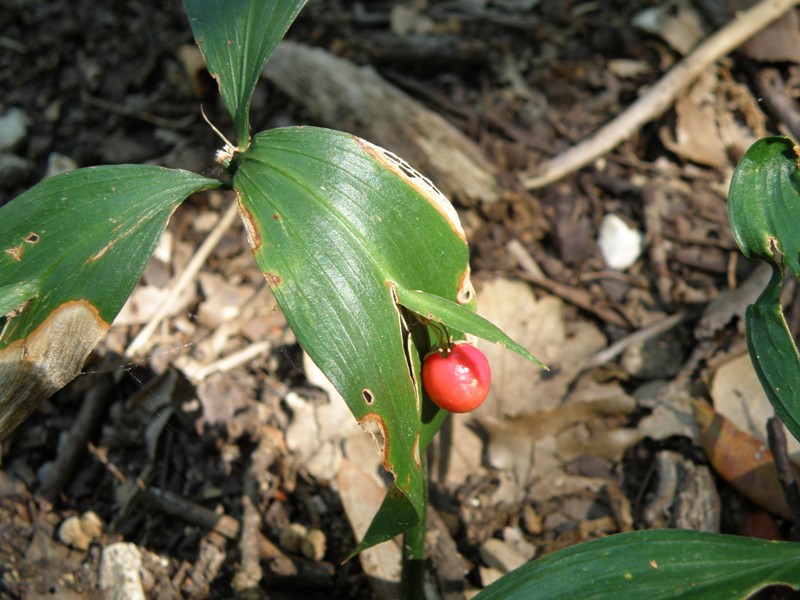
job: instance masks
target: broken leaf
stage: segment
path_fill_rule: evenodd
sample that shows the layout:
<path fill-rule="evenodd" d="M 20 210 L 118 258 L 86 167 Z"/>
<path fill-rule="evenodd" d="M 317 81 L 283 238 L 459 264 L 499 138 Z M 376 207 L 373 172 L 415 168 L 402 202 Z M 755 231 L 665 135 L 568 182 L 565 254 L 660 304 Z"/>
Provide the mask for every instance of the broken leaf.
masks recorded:
<path fill-rule="evenodd" d="M 107 330 L 142 273 L 174 208 L 191 193 L 219 186 L 219 182 L 187 172 L 152 166 L 119 165 L 76 170 L 41 182 L 0 209 L 0 288 L 4 304 L 13 305 L 20 299 L 24 303 L 0 320 L 0 438 L 8 434 L 46 398 L 77 375 L 87 355 Z"/>
<path fill-rule="evenodd" d="M 383 465 L 396 479 L 358 551 L 400 534 L 416 524 L 425 508 L 421 456 L 445 414 L 423 399 L 419 387 L 420 355 L 426 352 L 427 337 L 414 334 L 420 327 L 396 302 L 392 287 L 421 290 L 455 303 L 468 304 L 472 299 L 466 239 L 454 209 L 432 184 L 395 155 L 346 133 L 306 127 L 277 129 L 255 136 L 235 176 L 234 184 L 240 195 L 240 206 L 255 258 L 301 345 L 339 391 L 361 426 L 372 428 L 382 444 Z"/>

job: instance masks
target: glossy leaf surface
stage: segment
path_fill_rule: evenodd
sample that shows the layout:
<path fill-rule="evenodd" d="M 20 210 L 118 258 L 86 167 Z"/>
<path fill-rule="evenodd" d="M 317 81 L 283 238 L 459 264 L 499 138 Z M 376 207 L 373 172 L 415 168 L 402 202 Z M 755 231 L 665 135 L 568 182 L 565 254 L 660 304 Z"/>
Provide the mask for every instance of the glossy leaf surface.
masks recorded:
<path fill-rule="evenodd" d="M 416 319 L 396 303 L 395 288 L 419 289 L 465 305 L 472 301 L 466 240 L 453 207 L 428 181 L 391 153 L 345 133 L 315 128 L 285 128 L 256 135 L 233 180 L 257 262 L 303 347 L 341 393 L 357 420 L 380 439 L 385 468 L 394 475 L 395 483 L 358 550 L 389 539 L 415 525 L 425 507 L 420 455 L 442 418 L 442 412 L 423 400 L 419 383 L 419 356 L 427 342 Z"/>
<path fill-rule="evenodd" d="M 539 600 L 570 598 L 593 599 L 622 598 L 629 600 L 694 599 L 701 600 L 727 600 L 745 598 L 757 590 L 771 584 L 785 584 L 795 587 L 800 586 L 800 544 L 682 530 L 665 530 L 640 531 L 615 535 L 572 546 L 528 563 L 492 584 L 475 596 L 476 600 L 507 600 L 535 598 Z"/>
<path fill-rule="evenodd" d="M 236 130 L 238 146 L 243 150 L 249 142 L 249 105 L 256 84 L 270 56 L 307 0 L 184 0 L 184 5 L 196 41 L 205 58 L 209 73 L 217 80 L 223 100 L 233 120 Z"/>
<path fill-rule="evenodd" d="M 6 435 L 44 399 L 77 375 L 88 353 L 103 336 L 140 277 L 174 208 L 193 192 L 218 186 L 219 182 L 186 172 L 151 166 L 120 165 L 82 169 L 44 180 L 0 209 L 0 298 L 6 317 L 0 317 L 0 437 Z"/>
<path fill-rule="evenodd" d="M 494 324 L 464 307 L 447 299 L 419 290 L 408 290 L 398 287 L 396 291 L 399 304 L 428 320 L 444 324 L 446 327 L 460 331 L 503 346 L 519 354 L 543 368 L 547 367 L 537 359 L 526 349 L 515 342 Z"/>
<path fill-rule="evenodd" d="M 746 327 L 749 353 L 763 388 L 778 414 L 795 437 L 800 439 L 800 356 L 784 318 L 780 298 L 787 265 L 796 277 L 800 277 L 800 177 L 797 151 L 792 141 L 781 136 L 761 139 L 750 148 L 738 166 L 732 179 L 729 195 L 729 218 L 735 238 L 746 256 L 767 261 L 773 266 L 773 277 L 755 304 L 748 307 L 746 314 Z"/>

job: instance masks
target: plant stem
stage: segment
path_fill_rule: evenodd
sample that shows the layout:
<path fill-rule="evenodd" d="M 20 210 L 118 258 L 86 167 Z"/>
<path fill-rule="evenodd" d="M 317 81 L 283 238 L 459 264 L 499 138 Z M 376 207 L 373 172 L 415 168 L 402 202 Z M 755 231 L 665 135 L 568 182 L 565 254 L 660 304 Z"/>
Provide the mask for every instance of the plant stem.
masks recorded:
<path fill-rule="evenodd" d="M 400 600 L 417 600 L 424 597 L 423 589 L 425 562 L 425 543 L 428 483 L 427 462 L 423 451 L 421 455 L 423 479 L 423 495 L 422 512 L 419 524 L 405 533 L 403 537 L 402 552 L 402 566 L 400 588 Z"/>

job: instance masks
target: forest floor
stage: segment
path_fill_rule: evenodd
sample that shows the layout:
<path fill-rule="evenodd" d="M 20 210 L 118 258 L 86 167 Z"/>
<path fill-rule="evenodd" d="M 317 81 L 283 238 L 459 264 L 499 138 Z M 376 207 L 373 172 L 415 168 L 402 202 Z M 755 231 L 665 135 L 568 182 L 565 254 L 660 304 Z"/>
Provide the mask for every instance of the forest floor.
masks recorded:
<path fill-rule="evenodd" d="M 761 507 L 743 497 L 708 460 L 707 448 L 716 443 L 735 464 L 753 462 L 728 441 L 713 440 L 697 422 L 698 401 L 714 409 L 748 434 L 763 439 L 771 410 L 747 357 L 741 314 L 765 284 L 765 270 L 739 254 L 728 223 L 726 201 L 732 171 L 751 143 L 767 134 L 795 134 L 800 93 L 800 30 L 796 13 L 783 17 L 773 29 L 712 63 L 642 123 L 627 126 L 617 144 L 546 185 L 536 177 L 639 100 L 658 92 L 660 79 L 731 18 L 742 2 L 483 0 L 354 3 L 311 0 L 287 37 L 371 74 L 386 96 L 457 131 L 461 141 L 427 154 L 405 123 L 392 124 L 393 100 L 356 109 L 326 97 L 329 89 L 287 50 L 257 86 L 250 116 L 255 130 L 303 123 L 345 129 L 405 157 L 453 200 L 467 232 L 479 310 L 551 367 L 549 374 L 485 344 L 495 377 L 492 395 L 478 412 L 449 420 L 432 453 L 429 579 L 442 598 L 466 598 L 511 568 L 569 545 L 634 528 L 681 527 L 784 539 L 790 524 L 780 516 L 781 490 L 769 490 Z M 78 378 L 50 399 L 4 443 L 0 455 L 0 598 L 100 598 L 101 568 L 115 548 L 136 566 L 147 598 L 392 598 L 398 574 L 399 547 L 392 541 L 365 557 L 343 563 L 384 494 L 375 446 L 302 352 L 252 258 L 242 226 L 221 220 L 233 196 L 212 192 L 193 195 L 176 212 L 138 288 Z M 22 124 L 26 134 L 1 155 L 0 204 L 65 166 L 146 162 L 218 176 L 213 153 L 223 145 L 200 115 L 199 106 L 224 133 L 230 129 L 213 83 L 202 69 L 180 4 L 147 0 L 50 2 L 10 0 L 0 13 L 0 116 Z M 128 351 L 208 236 L 220 239 L 158 327 Z M 473 166 L 459 174 L 436 162 L 460 151 L 473 158 Z M 795 334 L 800 323 L 800 303 L 789 298 L 787 320 Z M 343 87 L 355 86 L 344 67 L 332 78 Z"/>

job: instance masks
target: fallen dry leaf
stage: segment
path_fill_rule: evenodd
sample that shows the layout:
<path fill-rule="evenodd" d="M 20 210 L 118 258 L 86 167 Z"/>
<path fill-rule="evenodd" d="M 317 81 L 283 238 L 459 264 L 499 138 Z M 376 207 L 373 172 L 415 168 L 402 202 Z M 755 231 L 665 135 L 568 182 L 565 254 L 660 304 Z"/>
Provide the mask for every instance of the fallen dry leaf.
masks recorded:
<path fill-rule="evenodd" d="M 703 401 L 695 401 L 694 405 L 696 417 L 701 434 L 701 444 L 714 470 L 735 489 L 750 501 L 768 510 L 785 518 L 790 518 L 790 510 L 777 475 L 772 453 L 762 441 L 739 429 Z M 796 476 L 800 476 L 800 470 L 796 469 Z"/>
<path fill-rule="evenodd" d="M 774 410 L 762 387 L 748 354 L 743 354 L 723 364 L 717 369 L 711 384 L 710 393 L 715 410 L 737 427 L 764 442 L 767 440 L 766 421 L 774 415 Z M 788 452 L 796 460 L 800 457 L 800 442 L 792 436 L 787 436 Z"/>
<path fill-rule="evenodd" d="M 567 326 L 564 319 L 564 302 L 556 297 L 536 298 L 527 283 L 500 278 L 482 284 L 478 298 L 478 312 L 551 367 L 552 372 L 545 372 L 523 358 L 497 345 L 479 341 L 479 346 L 486 354 L 492 368 L 493 382 L 489 395 L 481 410 L 481 416 L 505 417 L 536 412 L 553 408 L 560 403 L 572 382 L 583 368 L 583 360 L 597 350 L 605 346 L 605 338 L 596 327 L 585 321 Z"/>
<path fill-rule="evenodd" d="M 714 71 L 705 71 L 687 92 L 676 99 L 675 108 L 677 120 L 674 140 L 665 125 L 660 131 L 662 141 L 668 149 L 685 159 L 705 165 L 720 168 L 726 166 L 729 162 L 725 146 L 722 142 L 717 119 L 717 113 L 722 110 L 716 93 L 718 81 Z"/>

